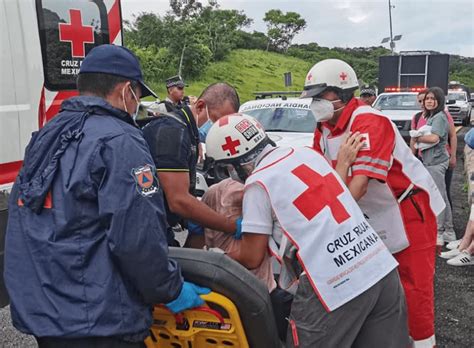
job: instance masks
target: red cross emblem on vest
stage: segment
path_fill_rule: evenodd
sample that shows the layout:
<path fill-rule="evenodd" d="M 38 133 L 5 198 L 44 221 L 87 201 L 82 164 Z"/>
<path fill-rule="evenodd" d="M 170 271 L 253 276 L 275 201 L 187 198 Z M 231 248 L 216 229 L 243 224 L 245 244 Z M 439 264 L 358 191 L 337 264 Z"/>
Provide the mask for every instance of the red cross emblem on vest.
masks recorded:
<path fill-rule="evenodd" d="M 71 42 L 71 54 L 73 58 L 85 58 L 85 43 L 89 43 L 93 44 L 95 42 L 93 30 L 93 26 L 84 26 L 82 23 L 81 11 L 77 9 L 69 9 L 70 20 L 70 24 L 64 23 L 59 23 L 59 40 L 62 42 Z"/>
<path fill-rule="evenodd" d="M 292 173 L 308 186 L 308 189 L 298 196 L 293 202 L 297 209 L 310 221 L 326 207 L 328 206 L 336 222 L 339 224 L 347 220 L 351 216 L 337 197 L 345 191 L 332 172 L 323 176 L 310 168 L 303 164 L 292 170 Z"/>
<path fill-rule="evenodd" d="M 340 72 L 342 73 L 338 76 L 342 79 L 341 80 L 345 81 L 348 75 L 344 72 Z"/>
<path fill-rule="evenodd" d="M 239 139 L 233 140 L 230 136 L 226 136 L 225 139 L 226 143 L 222 145 L 222 150 L 227 151 L 229 151 L 231 155 L 234 155 L 238 153 L 239 152 L 236 148 L 241 144 Z"/>

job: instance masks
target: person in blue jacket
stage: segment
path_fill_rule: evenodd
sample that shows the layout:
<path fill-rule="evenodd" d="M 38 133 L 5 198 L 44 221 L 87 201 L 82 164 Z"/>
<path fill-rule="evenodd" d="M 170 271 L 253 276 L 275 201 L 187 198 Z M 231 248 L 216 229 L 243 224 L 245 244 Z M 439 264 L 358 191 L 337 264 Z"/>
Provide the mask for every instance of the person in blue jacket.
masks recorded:
<path fill-rule="evenodd" d="M 18 330 L 36 337 L 40 347 L 143 347 L 152 322 L 151 310 L 154 303 L 165 303 L 173 313 L 204 304 L 199 295 L 210 291 L 184 281 L 177 263 L 169 258 L 166 237 L 166 220 L 162 193 L 148 147 L 133 118 L 139 105 L 139 98 L 154 94 L 144 83 L 137 58 L 127 48 L 111 45 L 101 45 L 91 50 L 82 63 L 77 82 L 80 96 L 64 101 L 60 113 L 43 128 L 34 134 L 26 149 L 23 165 L 13 187 L 9 202 L 9 215 L 6 237 L 4 278 L 11 301 L 11 312 L 13 324 Z"/>

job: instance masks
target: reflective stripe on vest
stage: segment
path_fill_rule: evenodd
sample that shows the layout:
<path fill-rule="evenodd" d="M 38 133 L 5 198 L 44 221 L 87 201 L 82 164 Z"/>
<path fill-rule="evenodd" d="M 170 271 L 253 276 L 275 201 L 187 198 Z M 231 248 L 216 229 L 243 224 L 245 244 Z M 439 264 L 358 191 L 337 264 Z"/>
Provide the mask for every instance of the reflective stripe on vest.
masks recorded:
<path fill-rule="evenodd" d="M 369 222 L 378 233 L 392 253 L 398 252 L 406 248 L 409 244 L 398 201 L 388 185 L 377 180 L 369 180 L 367 192 L 358 202 L 361 208 L 368 218 Z M 395 145 L 392 155 L 391 161 L 396 160 L 401 164 L 404 175 L 410 180 L 412 184 L 428 193 L 430 198 L 430 204 L 431 208 L 436 215 L 440 214 L 445 207 L 442 197 L 434 181 L 422 163 L 414 156 L 395 126 L 393 122 L 390 122 L 395 134 Z M 352 125 L 356 117 L 362 114 L 370 114 L 382 117 L 389 118 L 370 106 L 360 106 L 353 113 L 344 133 L 336 137 L 331 137 L 329 130 L 323 128 L 320 144 L 325 156 L 334 166 L 337 159 L 337 154 L 342 142 L 349 134 Z"/>

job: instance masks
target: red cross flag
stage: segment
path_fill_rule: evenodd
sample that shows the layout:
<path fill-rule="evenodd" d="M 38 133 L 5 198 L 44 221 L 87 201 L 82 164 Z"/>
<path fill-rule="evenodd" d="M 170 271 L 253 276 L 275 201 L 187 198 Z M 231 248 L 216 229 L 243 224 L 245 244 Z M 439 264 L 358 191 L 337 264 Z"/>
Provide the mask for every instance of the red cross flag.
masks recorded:
<path fill-rule="evenodd" d="M 95 41 L 94 37 L 93 26 L 82 25 L 82 20 L 81 11 L 77 9 L 69 9 L 70 20 L 70 24 L 64 23 L 59 23 L 59 41 L 64 42 L 71 42 L 71 54 L 73 58 L 85 58 L 85 43 L 89 43 L 93 44 Z"/>

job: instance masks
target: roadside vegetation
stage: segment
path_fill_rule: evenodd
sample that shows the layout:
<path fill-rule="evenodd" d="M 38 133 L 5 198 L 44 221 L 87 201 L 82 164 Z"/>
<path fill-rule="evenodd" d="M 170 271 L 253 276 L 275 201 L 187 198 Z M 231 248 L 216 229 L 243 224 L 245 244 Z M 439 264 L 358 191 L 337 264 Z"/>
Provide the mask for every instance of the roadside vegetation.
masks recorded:
<path fill-rule="evenodd" d="M 294 37 L 306 28 L 306 22 L 300 14 L 293 12 L 284 13 L 277 9 L 269 10 L 265 15 L 264 20 L 267 25 L 267 32 L 246 32 L 253 20 L 242 11 L 221 9 L 216 1 L 210 1 L 205 5 L 195 0 L 185 2 L 170 0 L 170 10 L 163 16 L 152 13 L 138 13 L 133 20 L 125 23 L 125 45 L 134 51 L 140 60 L 147 79 L 162 98 L 166 93 L 163 80 L 179 73 L 189 85 L 186 94 L 197 95 L 207 84 L 218 81 L 227 81 L 238 89 L 243 101 L 253 99 L 252 91 L 286 90 L 282 74 L 291 70 L 293 85 L 288 90 L 301 90 L 306 73 L 311 66 L 322 59 L 335 58 L 344 60 L 353 66 L 362 82 L 372 84 L 377 84 L 378 68 L 378 56 L 391 54 L 389 50 L 383 47 L 333 48 L 321 47 L 316 42 L 305 44 L 292 44 Z M 450 62 L 450 80 L 460 81 L 474 89 L 474 58 L 451 55 Z"/>

